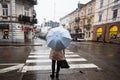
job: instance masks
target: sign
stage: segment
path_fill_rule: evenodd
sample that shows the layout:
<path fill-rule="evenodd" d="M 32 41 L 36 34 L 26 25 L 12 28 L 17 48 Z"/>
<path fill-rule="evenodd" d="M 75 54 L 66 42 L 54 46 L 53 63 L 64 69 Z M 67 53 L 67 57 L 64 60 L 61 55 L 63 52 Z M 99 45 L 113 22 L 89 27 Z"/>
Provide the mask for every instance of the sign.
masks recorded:
<path fill-rule="evenodd" d="M 36 32 L 36 28 L 35 27 L 33 28 L 21 26 L 22 31 L 26 31 L 25 30 L 29 31 Z"/>

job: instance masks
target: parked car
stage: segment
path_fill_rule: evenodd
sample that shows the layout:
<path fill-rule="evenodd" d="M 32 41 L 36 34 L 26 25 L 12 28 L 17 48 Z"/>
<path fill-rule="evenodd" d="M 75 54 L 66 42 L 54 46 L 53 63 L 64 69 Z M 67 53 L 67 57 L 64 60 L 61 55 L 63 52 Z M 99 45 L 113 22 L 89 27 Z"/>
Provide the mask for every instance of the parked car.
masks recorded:
<path fill-rule="evenodd" d="M 46 38 L 46 36 L 48 32 L 51 28 L 50 26 L 44 26 L 46 27 L 41 27 L 40 32 L 40 33 L 39 37 L 42 38 Z"/>

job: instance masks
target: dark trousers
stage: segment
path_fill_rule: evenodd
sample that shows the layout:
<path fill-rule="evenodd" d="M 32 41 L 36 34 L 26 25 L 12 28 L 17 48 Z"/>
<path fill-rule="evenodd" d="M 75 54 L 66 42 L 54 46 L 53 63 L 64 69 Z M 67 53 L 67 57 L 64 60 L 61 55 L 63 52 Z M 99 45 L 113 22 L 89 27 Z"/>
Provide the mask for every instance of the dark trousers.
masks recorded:
<path fill-rule="evenodd" d="M 56 73 L 56 77 L 59 77 L 60 65 L 60 61 L 54 60 L 52 60 L 52 75 L 54 75 L 55 71 L 55 65 L 57 61 L 57 66 Z"/>

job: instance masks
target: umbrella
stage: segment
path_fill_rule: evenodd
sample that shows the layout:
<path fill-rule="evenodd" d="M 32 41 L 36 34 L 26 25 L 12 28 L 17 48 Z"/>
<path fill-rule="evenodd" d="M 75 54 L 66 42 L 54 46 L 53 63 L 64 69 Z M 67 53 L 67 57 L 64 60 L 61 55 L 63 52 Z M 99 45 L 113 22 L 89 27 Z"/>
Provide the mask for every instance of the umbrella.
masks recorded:
<path fill-rule="evenodd" d="M 51 29 L 48 33 L 46 37 L 47 41 L 48 48 L 49 47 L 53 49 L 56 50 L 66 49 L 64 48 L 68 47 L 69 43 L 70 45 L 71 37 L 69 31 L 64 28 L 61 26 L 59 27 L 58 27 Z"/>

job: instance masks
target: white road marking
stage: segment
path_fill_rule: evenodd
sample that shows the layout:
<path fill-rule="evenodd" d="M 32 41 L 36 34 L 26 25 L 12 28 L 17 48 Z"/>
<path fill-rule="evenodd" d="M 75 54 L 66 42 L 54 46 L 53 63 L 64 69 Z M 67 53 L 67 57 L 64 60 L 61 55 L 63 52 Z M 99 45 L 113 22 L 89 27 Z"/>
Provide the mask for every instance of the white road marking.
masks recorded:
<path fill-rule="evenodd" d="M 30 58 L 49 58 L 49 55 L 45 56 L 47 55 L 31 55 L 27 57 Z"/>
<path fill-rule="evenodd" d="M 36 52 L 32 52 L 29 54 L 49 54 L 47 55 L 51 54 L 47 51 L 38 51 Z M 71 55 L 76 53 L 72 52 L 65 52 L 65 54 L 71 54 Z"/>
<path fill-rule="evenodd" d="M 43 63 L 49 63 L 47 62 L 51 63 L 51 60 L 49 58 L 49 54 L 50 50 L 44 51 L 46 50 L 39 50 L 35 52 L 31 52 L 30 55 L 29 55 L 27 60 L 26 61 L 27 65 L 24 66 L 22 70 L 22 72 L 30 71 L 45 70 L 51 70 L 51 65 L 49 64 L 44 65 L 46 64 L 42 64 Z M 87 64 L 89 63 L 84 64 L 80 63 L 75 64 L 74 61 L 77 62 L 79 62 L 86 61 L 84 62 L 88 61 L 84 58 L 81 58 L 79 55 L 74 53 L 75 52 L 70 52 L 69 50 L 65 50 L 65 55 L 66 59 L 68 62 L 70 66 L 70 69 L 91 69 L 96 68 L 94 69 L 98 68 L 96 69 L 100 68 L 94 64 L 91 63 Z M 29 63 L 41 63 L 41 64 L 35 65 L 31 66 L 33 65 L 29 65 Z M 32 58 L 34 59 L 31 59 Z M 43 59 L 44 58 L 46 59 Z"/>
<path fill-rule="evenodd" d="M 51 60 L 49 59 L 36 59 L 38 60 L 33 59 L 29 59 L 25 62 L 27 63 L 31 63 L 44 62 L 51 62 Z M 84 58 L 70 58 L 66 59 L 68 62 L 77 61 L 88 61 Z"/>
<path fill-rule="evenodd" d="M 29 55 L 28 58 L 49 58 L 49 55 L 43 55 L 45 54 L 41 55 Z M 66 58 L 71 57 L 79 57 L 81 56 L 74 54 L 76 55 L 65 55 Z"/>
<path fill-rule="evenodd" d="M 78 55 L 75 54 L 71 55 L 65 55 L 66 59 L 68 57 L 81 57 Z"/>
<path fill-rule="evenodd" d="M 0 66 L 5 65 L 14 65 L 23 64 L 25 63 L 0 63 Z"/>
<path fill-rule="evenodd" d="M 51 70 L 51 65 L 36 65 L 34 66 L 24 66 L 24 67 L 22 71 L 22 72 L 31 71 L 44 70 Z M 90 63 L 91 64 L 70 64 L 70 69 L 79 69 L 77 68 L 81 69 L 85 68 L 83 69 L 91 68 L 92 69 L 97 68 L 99 67 L 94 64 Z"/>
<path fill-rule="evenodd" d="M 65 52 L 65 54 L 74 54 L 74 52 Z"/>
<path fill-rule="evenodd" d="M 49 59 L 43 59 L 39 60 L 41 59 L 37 60 L 31 60 L 29 59 L 25 62 L 28 63 L 37 63 L 40 62 L 38 63 L 43 62 L 45 63 L 46 62 L 51 62 L 51 60 Z"/>
<path fill-rule="evenodd" d="M 98 66 L 95 66 L 97 65 L 90 63 L 92 64 L 70 64 L 70 68 L 98 68 Z"/>
<path fill-rule="evenodd" d="M 37 65 L 35 66 L 24 66 L 23 70 L 21 71 L 23 72 L 30 71 L 43 70 L 51 70 L 51 65 Z"/>
<path fill-rule="evenodd" d="M 88 61 L 84 58 L 68 58 L 67 60 L 67 58 L 65 59 L 69 62 L 76 61 Z"/>
<path fill-rule="evenodd" d="M 47 55 L 51 54 L 48 52 L 32 52 L 29 54 L 49 54 Z"/>
<path fill-rule="evenodd" d="M 24 66 L 24 64 L 18 64 L 18 65 L 5 68 L 1 69 L 0 68 L 0 73 L 4 73 L 8 72 L 19 69 L 20 68 Z"/>

